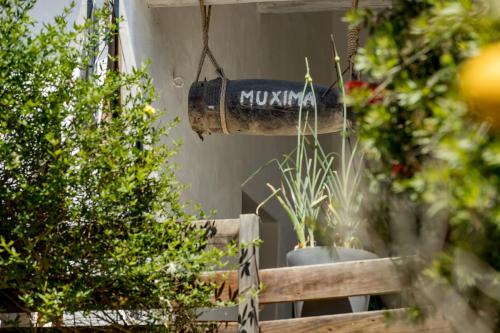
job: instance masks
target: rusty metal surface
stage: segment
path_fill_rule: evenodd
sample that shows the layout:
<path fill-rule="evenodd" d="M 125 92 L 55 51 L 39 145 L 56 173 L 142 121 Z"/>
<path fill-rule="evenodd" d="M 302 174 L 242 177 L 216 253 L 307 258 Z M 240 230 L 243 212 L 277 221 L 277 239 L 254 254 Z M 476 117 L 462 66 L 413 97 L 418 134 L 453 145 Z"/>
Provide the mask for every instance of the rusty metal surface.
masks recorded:
<path fill-rule="evenodd" d="M 300 102 L 304 84 L 299 82 L 272 80 L 235 80 L 227 82 L 227 88 L 225 94 L 225 106 L 226 124 L 230 133 L 257 135 L 296 135 L 299 115 Z M 220 114 L 221 78 L 209 81 L 193 83 L 189 93 L 188 112 L 191 125 L 194 131 L 201 135 L 222 132 Z M 309 123 L 314 127 L 314 102 L 317 106 L 318 132 L 323 133 L 339 132 L 342 127 L 342 107 L 339 100 L 339 93 L 335 90 L 331 90 L 326 93 L 327 87 L 315 85 L 315 101 L 311 92 L 307 90 L 303 100 L 303 120 L 308 114 Z"/>

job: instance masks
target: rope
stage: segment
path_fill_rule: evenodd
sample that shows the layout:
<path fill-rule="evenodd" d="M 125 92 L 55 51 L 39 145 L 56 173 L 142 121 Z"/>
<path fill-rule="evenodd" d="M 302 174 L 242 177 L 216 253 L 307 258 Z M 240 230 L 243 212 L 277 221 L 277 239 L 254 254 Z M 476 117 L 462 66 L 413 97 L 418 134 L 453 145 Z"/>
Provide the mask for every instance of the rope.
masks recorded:
<path fill-rule="evenodd" d="M 221 126 L 222 130 L 224 134 L 230 134 L 230 133 L 227 126 L 226 117 L 226 107 L 225 103 L 227 82 L 228 80 L 224 77 L 222 77 L 222 81 L 219 106 L 219 110 Z"/>
<path fill-rule="evenodd" d="M 201 16 L 203 46 L 200 58 L 196 77 L 196 81 L 200 81 L 199 80 L 206 56 L 208 56 L 215 68 L 217 73 L 221 78 L 225 78 L 223 70 L 217 62 L 208 44 L 209 40 L 209 31 L 211 14 L 212 6 L 207 6 L 204 4 L 204 0 L 199 0 Z"/>
<path fill-rule="evenodd" d="M 347 50 L 349 65 L 349 76 L 351 80 L 359 77 L 358 76 L 354 69 L 354 59 L 357 53 L 359 47 L 359 43 L 361 28 L 360 24 L 356 26 L 349 28 L 347 35 Z M 358 7 L 358 0 L 352 0 L 352 9 L 357 11 Z"/>
<path fill-rule="evenodd" d="M 361 29 L 360 25 L 353 27 L 348 29 L 347 36 L 347 43 L 348 65 L 341 73 L 337 73 L 337 78 L 328 88 L 321 96 L 321 98 L 324 98 L 340 80 L 340 76 L 343 77 L 346 72 L 349 71 L 349 80 L 359 79 L 359 75 L 355 72 L 354 67 L 354 59 L 360 44 L 359 42 Z M 352 9 L 357 11 L 359 0 L 352 0 Z M 332 39 L 332 46 L 335 43 Z"/>
<path fill-rule="evenodd" d="M 226 115 L 226 95 L 227 79 L 221 67 L 216 60 L 209 46 L 209 32 L 212 6 L 207 6 L 204 4 L 204 0 L 199 0 L 201 18 L 203 46 L 196 75 L 196 80 L 198 83 L 206 56 L 208 56 L 216 70 L 217 74 L 222 80 L 220 95 L 219 112 L 221 128 L 224 134 L 230 134 L 227 126 Z"/>

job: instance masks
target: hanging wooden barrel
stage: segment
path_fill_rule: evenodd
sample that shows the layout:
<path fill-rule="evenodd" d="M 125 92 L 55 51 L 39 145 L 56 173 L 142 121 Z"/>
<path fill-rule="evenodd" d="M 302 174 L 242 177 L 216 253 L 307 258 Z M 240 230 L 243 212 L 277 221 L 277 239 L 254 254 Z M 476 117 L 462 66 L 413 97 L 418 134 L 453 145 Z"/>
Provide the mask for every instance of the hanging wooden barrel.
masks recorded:
<path fill-rule="evenodd" d="M 315 85 L 315 99 L 309 90 L 302 99 L 304 83 L 274 80 L 223 80 L 219 78 L 211 81 L 199 81 L 192 84 L 189 92 L 188 111 L 192 129 L 200 135 L 214 133 L 264 135 L 296 135 L 299 113 L 300 101 L 303 105 L 303 120 L 307 116 L 312 127 L 314 123 L 314 103 L 317 102 L 318 129 L 319 133 L 339 132 L 342 128 L 342 105 L 339 100 L 339 94 L 337 90 L 329 90 L 324 86 Z"/>

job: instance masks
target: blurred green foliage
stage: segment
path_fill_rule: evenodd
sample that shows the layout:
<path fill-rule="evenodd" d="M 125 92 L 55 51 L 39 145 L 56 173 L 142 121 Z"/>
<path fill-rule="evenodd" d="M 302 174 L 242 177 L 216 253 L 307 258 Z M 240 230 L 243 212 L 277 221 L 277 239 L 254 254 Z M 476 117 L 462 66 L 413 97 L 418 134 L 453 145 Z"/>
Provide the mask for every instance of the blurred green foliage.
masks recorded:
<path fill-rule="evenodd" d="M 490 298 L 488 302 L 484 302 L 476 271 L 470 270 L 456 276 L 456 250 L 464 250 L 496 271 L 500 269 L 500 134 L 490 130 L 488 124 L 476 118 L 460 95 L 459 89 L 460 71 L 465 60 L 473 56 L 485 45 L 500 41 L 500 26 L 499 5 L 498 1 L 449 0 L 400 0 L 395 2 L 392 9 L 375 13 L 365 10 L 348 13 L 347 20 L 352 24 L 362 23 L 368 28 L 370 36 L 356 58 L 356 67 L 366 79 L 379 85 L 375 91 L 359 89 L 351 95 L 350 100 L 358 118 L 359 133 L 366 152 L 367 168 L 372 204 L 366 207 L 373 229 L 378 231 L 387 245 L 397 241 L 392 226 L 416 221 L 415 233 L 419 238 L 425 221 L 445 221 L 446 229 L 440 255 L 431 254 L 423 269 L 424 274 L 452 286 L 463 295 L 475 295 L 470 298 L 471 306 L 487 312 L 500 310 L 500 299 Z M 406 219 L 398 218 L 392 209 L 391 202 L 403 203 L 410 208 Z M 398 255 L 398 249 L 390 245 L 387 254 Z M 413 248 L 414 253 L 426 252 L 418 248 Z M 381 97 L 374 102 L 373 93 Z M 463 284 L 464 279 L 470 279 L 472 283 Z"/>
<path fill-rule="evenodd" d="M 0 307 L 9 312 L 39 312 L 38 322 L 59 321 L 64 311 L 111 309 L 157 309 L 158 319 L 166 331 L 197 330 L 193 325 L 194 308 L 208 305 L 214 286 L 200 280 L 199 273 L 213 268 L 222 255 L 216 251 L 203 251 L 207 243 L 207 231 L 193 228 L 193 216 L 187 213 L 180 197 L 183 186 L 176 181 L 174 166 L 170 161 L 178 149 L 178 144 L 165 144 L 159 141 L 178 120 L 160 124 L 160 114 L 149 106 L 154 100 L 154 90 L 146 67 L 127 73 L 107 72 L 104 78 L 94 73 L 86 78 L 79 74 L 88 69 L 90 59 L 100 54 L 103 43 L 107 43 L 117 31 L 117 26 L 109 22 L 110 8 L 106 7 L 96 12 L 95 19 L 80 26 L 68 27 L 69 9 L 36 32 L 30 13 L 35 1 L 0 0 Z M 95 120 L 98 113 L 102 113 L 101 122 Z"/>

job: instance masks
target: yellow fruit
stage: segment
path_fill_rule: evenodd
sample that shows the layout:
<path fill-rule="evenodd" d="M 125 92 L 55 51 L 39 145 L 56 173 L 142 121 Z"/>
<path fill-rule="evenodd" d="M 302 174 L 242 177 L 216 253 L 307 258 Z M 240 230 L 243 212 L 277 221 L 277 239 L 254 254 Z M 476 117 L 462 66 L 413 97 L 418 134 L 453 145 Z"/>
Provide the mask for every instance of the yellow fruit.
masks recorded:
<path fill-rule="evenodd" d="M 487 46 L 481 50 L 479 54 L 466 62 L 461 72 L 460 79 L 461 92 L 464 98 L 469 104 L 474 113 L 480 118 L 490 123 L 495 130 L 500 130 L 500 43 Z"/>

